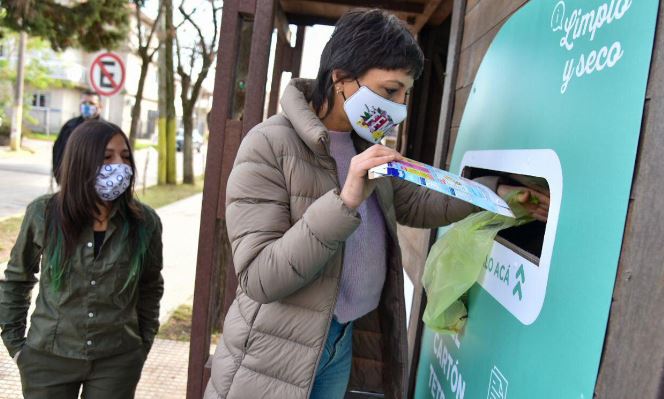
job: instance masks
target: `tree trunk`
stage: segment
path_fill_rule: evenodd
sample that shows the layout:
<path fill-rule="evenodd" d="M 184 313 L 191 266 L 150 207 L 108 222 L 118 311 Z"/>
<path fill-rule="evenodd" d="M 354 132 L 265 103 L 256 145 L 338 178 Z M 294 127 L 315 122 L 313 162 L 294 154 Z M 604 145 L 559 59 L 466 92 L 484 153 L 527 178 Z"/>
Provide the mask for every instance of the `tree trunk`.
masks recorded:
<path fill-rule="evenodd" d="M 182 117 L 183 121 L 184 135 L 183 158 L 183 183 L 188 184 L 194 184 L 193 155 L 193 104 L 183 105 L 183 115 Z"/>
<path fill-rule="evenodd" d="M 12 122 L 10 134 L 10 149 L 13 151 L 19 151 L 21 143 L 23 103 L 24 82 L 25 60 L 25 51 L 27 39 L 27 33 L 21 30 L 19 38 L 19 42 L 17 66 L 17 73 L 15 93 L 12 114 Z"/>
<path fill-rule="evenodd" d="M 130 143 L 132 148 L 135 148 L 135 144 L 138 133 L 138 130 L 141 117 L 141 108 L 145 83 L 149 66 L 151 60 L 147 56 L 141 55 L 142 62 L 135 99 L 131 114 L 131 122 L 129 136 Z"/>
<path fill-rule="evenodd" d="M 167 101 L 166 78 L 166 57 L 165 53 L 166 41 L 162 41 L 159 48 L 158 71 L 159 82 L 158 97 L 158 110 L 159 114 L 158 121 L 158 185 L 166 184 L 166 174 L 168 158 L 167 155 L 167 140 L 166 105 Z M 165 16 L 163 11 L 159 23 L 160 37 L 165 36 L 166 28 Z M 162 2 L 159 7 L 165 6 Z"/>
<path fill-rule="evenodd" d="M 173 57 L 173 50 L 175 30 L 173 23 L 173 9 L 172 0 L 164 0 L 164 10 L 166 27 L 165 50 L 166 101 L 166 139 L 167 147 L 166 182 L 169 184 L 176 184 L 177 175 L 176 156 L 176 126 L 175 95 Z"/>

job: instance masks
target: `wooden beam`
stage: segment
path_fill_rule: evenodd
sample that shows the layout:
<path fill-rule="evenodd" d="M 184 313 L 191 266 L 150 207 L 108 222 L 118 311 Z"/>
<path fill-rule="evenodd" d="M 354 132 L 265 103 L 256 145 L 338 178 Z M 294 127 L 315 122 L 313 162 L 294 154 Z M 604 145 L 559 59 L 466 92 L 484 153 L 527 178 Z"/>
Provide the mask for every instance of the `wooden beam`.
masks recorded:
<path fill-rule="evenodd" d="M 446 71 L 438 130 L 438 134 L 433 166 L 443 168 L 445 164 L 449 145 L 449 137 L 454 108 L 455 90 L 458 71 L 459 57 L 463 35 L 466 0 L 454 0 L 452 15 L 450 37 L 448 48 Z"/>
<path fill-rule="evenodd" d="M 192 320 L 192 334 L 190 342 L 187 388 L 187 399 L 198 399 L 202 397 L 207 383 L 207 375 L 205 368 L 209 355 L 211 330 L 214 317 L 211 313 L 210 304 L 218 296 L 217 287 L 214 282 L 218 280 L 220 266 L 217 240 L 220 220 L 216 217 L 220 199 L 223 150 L 225 143 L 226 121 L 230 112 L 233 83 L 232 78 L 238 51 L 240 16 L 239 11 L 240 0 L 226 0 L 220 29 L 218 53 L 225 56 L 217 58 L 213 107 L 209 115 L 210 134 L 206 165 L 200 224 Z"/>
<path fill-rule="evenodd" d="M 239 7 L 238 9 L 240 14 L 251 16 L 255 15 L 256 9 L 256 1 L 258 0 L 243 0 L 239 2 Z"/>
<path fill-rule="evenodd" d="M 436 26 L 442 23 L 451 15 L 454 1 L 452 0 L 444 0 L 441 3 L 431 16 L 427 24 Z"/>
<path fill-rule="evenodd" d="M 423 11 L 417 16 L 414 24 L 412 25 L 411 30 L 416 35 L 429 20 L 432 15 L 441 4 L 442 0 L 429 0 L 426 4 Z"/>
<path fill-rule="evenodd" d="M 664 306 L 664 269 L 661 264 L 664 254 L 661 238 L 664 233 L 664 186 L 663 182 L 664 159 L 664 84 L 664 9 L 660 4 L 653 56 L 651 66 L 641 132 L 623 242 L 602 358 L 595 390 L 596 398 L 664 398 Z"/>
<path fill-rule="evenodd" d="M 456 78 L 461 40 L 463 36 L 466 0 L 454 0 L 452 12 L 451 28 L 448 49 L 446 70 L 448 74 L 445 78 L 436 145 L 433 165 L 440 168 L 445 161 L 442 155 L 446 155 L 449 144 L 450 126 L 452 115 L 455 82 Z M 409 347 L 408 356 L 409 384 L 407 397 L 414 397 L 417 369 L 421 347 L 421 341 L 424 325 L 422 321 L 422 317 L 426 304 L 426 296 L 423 288 L 420 283 L 414 288 L 413 301 L 411 309 L 411 314 L 408 343 Z M 432 245 L 435 241 L 437 234 L 436 230 L 432 230 L 429 244 Z"/>
<path fill-rule="evenodd" d="M 295 47 L 292 48 L 291 53 L 290 61 L 289 70 L 292 74 L 292 78 L 301 76 L 300 75 L 301 64 L 303 51 L 303 45 L 305 38 L 305 26 L 298 26 L 297 31 Z"/>
<path fill-rule="evenodd" d="M 290 31 L 288 18 L 281 7 L 278 1 L 275 11 L 275 18 L 274 25 L 277 30 L 277 34 L 282 37 L 282 39 L 289 43 L 291 39 L 291 31 Z"/>
<path fill-rule="evenodd" d="M 419 14 L 423 13 L 425 8 L 424 4 L 420 3 L 407 1 L 387 0 L 335 0 L 331 1 L 309 0 L 299 0 L 298 2 L 318 3 L 322 6 L 329 4 L 348 6 L 355 8 L 381 8 L 389 11 Z M 292 3 L 295 1 L 291 0 L 288 2 Z"/>
<path fill-rule="evenodd" d="M 306 15 L 286 12 L 286 17 L 290 24 L 294 24 L 300 26 L 326 25 L 333 26 L 337 23 L 337 17 L 329 17 L 310 15 Z"/>
<path fill-rule="evenodd" d="M 249 64 L 249 72 L 247 80 L 246 93 L 243 122 L 243 135 L 247 133 L 251 128 L 263 120 L 265 92 L 271 41 L 273 29 L 276 0 L 257 0 L 256 11 L 254 18 Z"/>
<path fill-rule="evenodd" d="M 281 82 L 281 78 L 286 66 L 288 63 L 287 58 L 291 53 L 287 50 L 291 47 L 282 35 L 278 35 L 275 50 L 272 78 L 271 79 L 271 85 L 269 101 L 267 112 L 267 118 L 277 113 Z"/>

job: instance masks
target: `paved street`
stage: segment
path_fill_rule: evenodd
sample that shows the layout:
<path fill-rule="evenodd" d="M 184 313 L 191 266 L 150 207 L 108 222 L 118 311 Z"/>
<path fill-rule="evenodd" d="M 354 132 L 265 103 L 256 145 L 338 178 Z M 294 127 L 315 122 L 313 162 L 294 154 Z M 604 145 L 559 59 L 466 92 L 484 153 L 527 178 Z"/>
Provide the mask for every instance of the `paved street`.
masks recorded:
<path fill-rule="evenodd" d="M 24 139 L 24 146 L 35 152 L 29 153 L 14 154 L 7 151 L 7 147 L 0 147 L 0 219 L 23 213 L 26 206 L 35 198 L 49 192 L 51 179 L 51 156 L 52 142 Z M 158 152 L 152 148 L 135 151 L 137 170 L 136 190 L 142 189 L 144 182 L 144 176 L 147 176 L 145 183 L 149 186 L 157 184 Z M 205 145 L 200 153 L 194 153 L 194 173 L 198 175 L 202 174 L 204 169 L 205 157 L 207 147 Z M 182 153 L 177 153 L 178 180 L 182 179 Z"/>
<path fill-rule="evenodd" d="M 51 153 L 52 143 L 41 141 L 25 140 L 26 146 L 35 151 L 33 154 L 26 152 L 19 154 L 8 153 L 7 147 L 0 147 L 0 199 L 0 219 L 23 213 L 26 205 L 38 196 L 45 194 L 49 191 L 51 177 Z"/>

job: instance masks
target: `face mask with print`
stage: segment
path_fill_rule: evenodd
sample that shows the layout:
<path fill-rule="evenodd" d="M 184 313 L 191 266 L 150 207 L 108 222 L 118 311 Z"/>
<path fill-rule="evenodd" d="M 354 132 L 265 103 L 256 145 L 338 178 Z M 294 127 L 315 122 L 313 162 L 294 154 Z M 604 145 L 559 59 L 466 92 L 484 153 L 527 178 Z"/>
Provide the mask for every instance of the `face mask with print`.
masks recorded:
<path fill-rule="evenodd" d="M 407 105 L 391 101 L 375 93 L 366 86 L 360 86 L 359 90 L 344 101 L 344 109 L 355 132 L 365 140 L 374 143 L 379 143 L 383 138 L 391 133 L 407 116 Z"/>
<path fill-rule="evenodd" d="M 100 198 L 105 201 L 112 201 L 116 199 L 126 191 L 130 184 L 133 173 L 131 167 L 125 164 L 106 164 L 101 166 L 96 178 L 95 187 L 97 193 Z"/>
<path fill-rule="evenodd" d="M 94 105 L 86 103 L 84 103 L 80 105 L 81 116 L 86 119 L 90 119 L 95 117 L 97 114 L 97 107 Z"/>

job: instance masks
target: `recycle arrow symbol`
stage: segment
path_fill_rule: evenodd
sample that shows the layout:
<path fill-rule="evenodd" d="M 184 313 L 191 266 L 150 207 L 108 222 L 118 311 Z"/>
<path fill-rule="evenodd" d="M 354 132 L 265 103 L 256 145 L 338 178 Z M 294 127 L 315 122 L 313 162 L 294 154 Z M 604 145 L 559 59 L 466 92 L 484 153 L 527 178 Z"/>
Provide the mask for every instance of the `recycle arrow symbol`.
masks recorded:
<path fill-rule="evenodd" d="M 525 285 L 525 272 L 522 264 L 518 270 L 516 274 L 516 276 L 517 280 L 521 280 L 522 281 L 518 281 L 513 290 L 513 296 L 518 294 L 519 299 L 521 302 L 522 298 L 522 294 L 521 285 L 523 282 Z"/>

